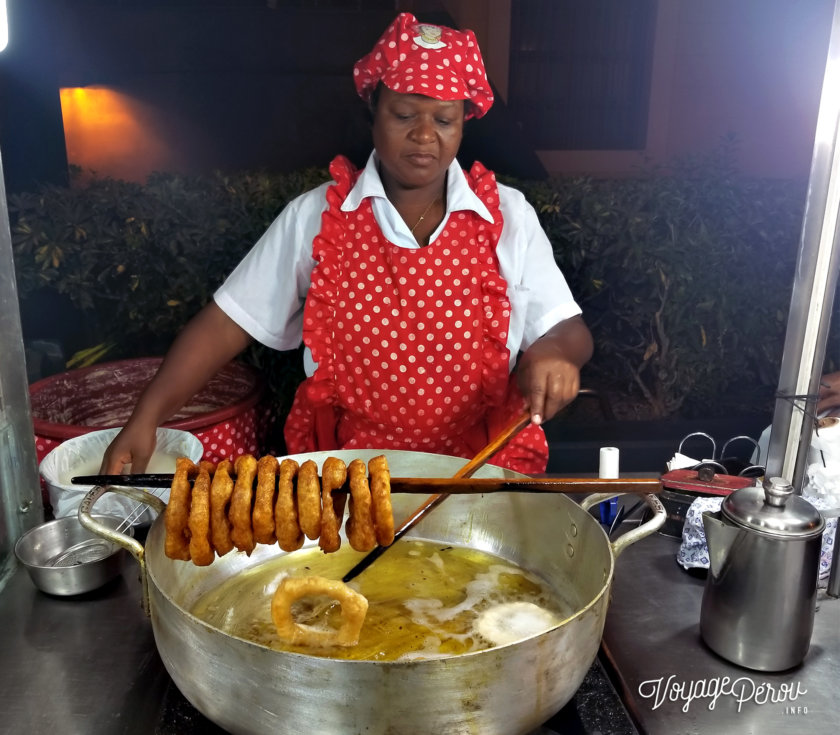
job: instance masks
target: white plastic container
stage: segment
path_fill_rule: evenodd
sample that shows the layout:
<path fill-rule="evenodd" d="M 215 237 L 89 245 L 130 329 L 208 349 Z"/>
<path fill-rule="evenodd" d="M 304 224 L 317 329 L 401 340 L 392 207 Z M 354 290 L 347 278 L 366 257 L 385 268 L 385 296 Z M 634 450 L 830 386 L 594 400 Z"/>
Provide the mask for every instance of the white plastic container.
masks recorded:
<path fill-rule="evenodd" d="M 71 477 L 98 474 L 104 452 L 120 429 L 114 428 L 86 433 L 63 442 L 46 455 L 40 464 L 40 474 L 46 485 L 55 517 L 59 518 L 75 514 L 81 501 L 92 486 L 71 484 Z M 174 473 L 176 457 L 187 456 L 196 463 L 202 458 L 204 450 L 200 440 L 189 432 L 166 428 L 158 428 L 156 436 L 156 448 L 146 471 L 150 473 Z M 131 514 L 137 516 L 135 523 L 148 523 L 155 517 L 151 509 L 140 506 L 134 500 L 110 493 L 98 503 L 97 512 L 126 518 Z M 169 488 L 145 489 L 168 502 Z"/>

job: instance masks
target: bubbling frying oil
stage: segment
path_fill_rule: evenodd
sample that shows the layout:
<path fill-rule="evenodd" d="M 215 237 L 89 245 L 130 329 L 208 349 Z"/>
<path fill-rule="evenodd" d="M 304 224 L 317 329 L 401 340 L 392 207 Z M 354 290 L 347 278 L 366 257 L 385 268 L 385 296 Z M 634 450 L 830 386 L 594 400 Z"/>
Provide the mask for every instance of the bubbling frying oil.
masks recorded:
<path fill-rule="evenodd" d="M 287 576 L 320 576 L 339 580 L 363 555 L 346 547 L 325 556 L 317 547 L 277 557 L 234 576 L 198 600 L 191 613 L 227 634 L 280 650 L 341 659 L 390 661 L 433 658 L 475 652 L 493 647 L 493 642 L 478 632 L 480 614 L 505 603 L 529 603 L 541 609 L 540 624 L 546 629 L 570 616 L 578 607 L 577 602 L 565 600 L 535 575 L 506 560 L 483 551 L 424 540 L 401 540 L 349 584 L 368 599 L 369 605 L 358 645 L 348 648 L 318 648 L 290 645 L 279 639 L 270 614 L 271 599 L 280 581 Z M 341 620 L 340 605 L 330 599 L 310 599 L 296 601 L 291 611 L 296 622 L 322 629 L 339 627 Z"/>

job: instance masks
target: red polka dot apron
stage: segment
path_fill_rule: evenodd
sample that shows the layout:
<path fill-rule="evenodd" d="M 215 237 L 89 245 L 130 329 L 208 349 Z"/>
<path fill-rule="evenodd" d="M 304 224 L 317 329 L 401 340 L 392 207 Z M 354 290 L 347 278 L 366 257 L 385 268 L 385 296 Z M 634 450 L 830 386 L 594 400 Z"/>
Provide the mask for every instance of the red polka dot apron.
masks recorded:
<path fill-rule="evenodd" d="M 400 449 L 472 457 L 525 406 L 509 371 L 509 352 L 506 345 L 510 308 L 495 252 L 502 225 L 495 175 L 476 163 L 467 180 L 495 218 L 492 225 L 472 211 L 453 211 L 436 241 L 419 249 L 401 248 L 386 240 L 374 216 L 369 197 L 355 211 L 343 212 L 340 207 L 359 175 L 347 159 L 339 156 L 329 167 L 335 183 L 327 192 L 328 207 L 313 246 L 314 267 L 304 310 L 303 338 L 318 366 L 314 374 L 299 386 L 284 432 L 289 453 L 358 448 Z M 492 459 L 492 463 L 530 474 L 545 472 L 548 452 L 543 429 L 530 425 Z"/>

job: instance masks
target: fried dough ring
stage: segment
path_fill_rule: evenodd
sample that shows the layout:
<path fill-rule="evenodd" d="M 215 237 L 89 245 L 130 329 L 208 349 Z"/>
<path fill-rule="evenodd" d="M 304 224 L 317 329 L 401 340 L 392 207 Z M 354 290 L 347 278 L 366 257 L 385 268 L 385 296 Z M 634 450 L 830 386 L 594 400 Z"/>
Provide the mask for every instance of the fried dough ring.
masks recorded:
<path fill-rule="evenodd" d="M 322 506 L 319 545 L 324 552 L 328 553 L 336 551 L 340 548 L 341 540 L 339 533 L 341 528 L 345 496 L 333 498 L 333 492 L 340 489 L 344 484 L 347 478 L 347 468 L 343 460 L 333 457 L 326 457 L 322 467 Z M 340 504 L 340 508 L 335 507 Z"/>
<path fill-rule="evenodd" d="M 252 515 L 252 524 L 255 543 L 270 544 L 276 543 L 274 510 L 275 494 L 275 478 L 279 465 L 276 458 L 268 454 L 259 459 L 257 466 L 257 486 Z"/>
<path fill-rule="evenodd" d="M 368 465 L 370 476 L 370 484 L 374 523 L 377 543 L 383 546 L 387 546 L 394 542 L 394 525 L 392 508 L 390 498 L 390 474 L 385 456 L 380 455 L 369 460 Z"/>
<path fill-rule="evenodd" d="M 195 565 L 206 566 L 212 563 L 215 558 L 215 553 L 210 540 L 210 495 L 211 485 L 210 472 L 213 467 L 212 463 L 201 462 L 198 474 L 193 484 L 190 506 L 188 525 L 190 535 L 189 546 L 190 558 Z"/>
<path fill-rule="evenodd" d="M 279 542 L 283 551 L 295 551 L 303 545 L 304 536 L 319 540 L 319 546 L 326 552 L 336 552 L 341 546 L 340 532 L 347 492 L 344 487 L 348 480 L 351 502 L 347 531 L 348 540 L 356 551 L 369 551 L 376 543 L 386 546 L 394 541 L 394 524 L 390 498 L 390 474 L 385 456 L 374 457 L 368 464 L 369 478 L 360 459 L 353 460 L 349 468 L 337 457 L 325 458 L 320 479 L 317 464 L 311 459 L 300 465 L 288 458 L 279 463 L 275 457 L 265 456 L 258 460 L 247 454 L 239 457 L 234 465 L 226 459 L 216 468 L 211 462 L 202 462 L 197 466 L 185 457 L 178 458 L 165 515 L 165 553 L 170 558 L 206 565 L 235 548 L 251 554 L 257 543 L 268 544 Z M 235 467 L 235 481 L 230 474 Z"/>
<path fill-rule="evenodd" d="M 319 483 L 317 464 L 311 460 L 307 460 L 299 467 L 297 483 L 297 503 L 300 527 L 307 537 L 314 540 L 319 536 L 321 529 L 321 489 Z"/>
<path fill-rule="evenodd" d="M 348 467 L 349 485 L 350 489 L 349 516 L 346 526 L 346 530 L 349 543 L 354 550 L 363 552 L 372 550 L 376 545 L 376 538 L 372 512 L 372 502 L 366 467 L 363 461 L 355 458 Z"/>
<path fill-rule="evenodd" d="M 306 645 L 315 647 L 352 646 L 357 645 L 369 603 L 366 598 L 340 581 L 316 576 L 310 577 L 288 577 L 283 579 L 272 597 L 271 608 L 271 616 L 281 639 L 294 645 Z M 328 596 L 338 601 L 341 605 L 343 621 L 339 629 L 332 631 L 319 630 L 298 624 L 292 617 L 291 606 L 296 600 L 307 596 Z"/>
<path fill-rule="evenodd" d="M 230 502 L 234 487 L 234 482 L 230 475 L 233 465 L 230 460 L 223 460 L 218 465 L 212 479 L 210 495 L 210 533 L 211 543 L 218 555 L 222 556 L 230 552 L 235 547 L 230 537 L 231 530 L 228 515 Z"/>
<path fill-rule="evenodd" d="M 185 457 L 178 457 L 169 497 L 165 512 L 165 553 L 168 558 L 186 561 L 190 561 L 189 534 L 189 515 L 192 490 L 189 480 L 198 473 L 198 467 L 189 459 Z"/>
<path fill-rule="evenodd" d="M 251 455 L 245 454 L 238 457 L 235 464 L 236 478 L 229 511 L 229 518 L 231 525 L 231 539 L 238 550 L 243 551 L 250 555 L 256 545 L 252 525 L 252 511 L 253 487 L 257 469 L 257 460 Z"/>
<path fill-rule="evenodd" d="M 294 493 L 294 479 L 298 472 L 299 466 L 295 460 L 287 458 L 280 462 L 278 474 L 278 489 L 274 515 L 275 525 L 275 534 L 282 550 L 289 552 L 299 549 L 304 541 L 304 535 L 301 530 L 298 520 L 298 513 Z"/>

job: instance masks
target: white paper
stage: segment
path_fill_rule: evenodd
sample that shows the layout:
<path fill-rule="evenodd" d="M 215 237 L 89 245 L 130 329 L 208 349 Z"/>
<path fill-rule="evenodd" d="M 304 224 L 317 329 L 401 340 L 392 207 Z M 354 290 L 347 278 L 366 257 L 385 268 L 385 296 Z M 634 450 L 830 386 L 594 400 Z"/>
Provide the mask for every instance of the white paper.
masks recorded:
<path fill-rule="evenodd" d="M 615 447 L 602 447 L 600 451 L 599 474 L 599 478 L 606 479 L 617 479 L 619 476 L 619 449 Z"/>

